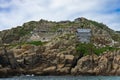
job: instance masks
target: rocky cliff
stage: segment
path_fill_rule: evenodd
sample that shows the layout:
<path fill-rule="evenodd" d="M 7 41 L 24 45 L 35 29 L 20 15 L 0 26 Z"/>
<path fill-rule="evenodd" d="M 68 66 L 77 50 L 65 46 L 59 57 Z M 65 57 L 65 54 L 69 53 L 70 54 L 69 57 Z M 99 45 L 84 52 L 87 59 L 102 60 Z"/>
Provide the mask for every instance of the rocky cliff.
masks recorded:
<path fill-rule="evenodd" d="M 42 20 L 41 20 L 37 22 L 33 21 L 26 23 L 22 26 L 8 30 L 2 31 L 0 33 L 1 40 L 0 55 L 0 77 L 6 77 L 20 75 L 34 74 L 35 75 L 120 75 L 120 66 L 119 62 L 120 56 L 120 49 L 119 47 L 120 35 L 114 31 L 110 29 L 105 25 L 94 21 L 88 20 L 84 18 L 78 18 L 73 21 L 73 22 L 69 21 L 53 22 Z M 91 43 L 85 44 L 78 41 L 76 34 L 76 29 L 79 28 L 89 28 L 92 30 L 92 34 Z"/>
<path fill-rule="evenodd" d="M 7 30 L 1 31 L 0 32 L 0 43 L 10 44 L 26 42 L 27 41 L 39 40 L 42 41 L 48 41 L 61 34 L 62 33 L 75 33 L 76 29 L 79 28 L 92 29 L 93 38 L 92 36 L 92 38 L 94 43 L 96 43 L 98 45 L 103 45 L 105 41 L 106 42 L 105 45 L 113 45 L 114 42 L 116 42 L 120 43 L 120 37 L 119 33 L 111 29 L 110 29 L 105 25 L 101 23 L 99 23 L 95 21 L 89 20 L 85 18 L 81 17 L 83 18 L 78 18 L 73 21 L 67 21 L 53 22 L 41 19 L 40 21 L 32 21 L 25 23 L 21 26 L 16 26 L 18 27 Z"/>

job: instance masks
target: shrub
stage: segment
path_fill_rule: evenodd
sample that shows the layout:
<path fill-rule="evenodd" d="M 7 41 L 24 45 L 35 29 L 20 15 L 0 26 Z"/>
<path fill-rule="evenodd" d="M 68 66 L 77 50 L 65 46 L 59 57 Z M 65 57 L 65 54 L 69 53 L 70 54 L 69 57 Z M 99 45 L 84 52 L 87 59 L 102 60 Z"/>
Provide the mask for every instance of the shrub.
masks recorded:
<path fill-rule="evenodd" d="M 99 55 L 106 51 L 113 51 L 118 49 L 118 48 L 106 46 L 107 47 L 97 48 L 92 44 L 90 43 L 80 43 L 76 46 L 77 54 L 77 55 L 82 53 L 84 55 L 90 55 L 94 53 L 94 54 Z"/>
<path fill-rule="evenodd" d="M 84 55 L 92 54 L 93 49 L 92 51 L 92 49 L 95 47 L 91 44 L 89 43 L 80 43 L 76 46 L 77 54 L 77 55 L 82 53 Z"/>

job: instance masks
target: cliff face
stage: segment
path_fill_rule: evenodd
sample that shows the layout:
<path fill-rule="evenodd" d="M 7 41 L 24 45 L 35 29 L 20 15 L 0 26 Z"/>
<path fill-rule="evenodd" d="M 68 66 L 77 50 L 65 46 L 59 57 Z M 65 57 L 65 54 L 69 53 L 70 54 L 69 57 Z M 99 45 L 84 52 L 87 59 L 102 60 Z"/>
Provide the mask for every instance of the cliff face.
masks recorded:
<path fill-rule="evenodd" d="M 42 75 L 120 75 L 120 67 L 119 63 L 120 59 L 120 51 L 119 49 L 112 51 L 105 51 L 103 54 L 97 55 L 95 53 L 90 55 L 91 52 L 88 53 L 88 55 L 81 55 L 81 53 L 79 52 L 77 52 L 76 48 L 77 42 L 74 34 L 72 35 L 64 34 L 57 37 L 50 42 L 46 43 L 43 45 L 37 46 L 30 44 L 17 45 L 16 47 L 8 49 L 6 51 L 2 49 L 0 53 L 0 60 L 1 58 L 0 67 L 0 75 L 1 77 L 12 76 L 27 74 Z"/>
<path fill-rule="evenodd" d="M 23 26 L 11 29 L 12 30 L 7 30 L 0 32 L 1 41 L 0 54 L 0 77 L 12 76 L 17 75 L 27 74 L 44 75 L 120 75 L 120 71 L 119 69 L 120 67 L 119 62 L 120 56 L 119 58 L 120 53 L 118 36 L 117 39 L 112 38 L 116 35 L 119 36 L 116 32 L 108 28 L 104 25 L 84 18 L 79 18 L 72 22 L 68 21 L 57 22 L 53 22 L 41 20 L 37 22 L 32 21 L 32 22 L 25 23 Z M 92 31 L 93 36 L 92 34 L 91 44 L 79 44 L 82 43 L 78 41 L 76 34 L 76 29 L 78 28 L 90 28 Z M 117 41 L 117 46 L 113 43 Z M 10 45 L 5 45 L 5 43 L 9 44 Z"/>

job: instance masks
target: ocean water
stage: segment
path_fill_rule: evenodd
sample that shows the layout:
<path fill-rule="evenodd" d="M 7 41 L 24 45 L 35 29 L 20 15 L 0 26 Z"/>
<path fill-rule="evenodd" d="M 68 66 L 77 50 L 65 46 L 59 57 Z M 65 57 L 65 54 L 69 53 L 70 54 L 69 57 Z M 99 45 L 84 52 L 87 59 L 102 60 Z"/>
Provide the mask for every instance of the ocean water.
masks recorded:
<path fill-rule="evenodd" d="M 120 77 L 118 76 L 21 76 L 19 77 L 5 78 L 0 78 L 0 80 L 120 80 Z"/>

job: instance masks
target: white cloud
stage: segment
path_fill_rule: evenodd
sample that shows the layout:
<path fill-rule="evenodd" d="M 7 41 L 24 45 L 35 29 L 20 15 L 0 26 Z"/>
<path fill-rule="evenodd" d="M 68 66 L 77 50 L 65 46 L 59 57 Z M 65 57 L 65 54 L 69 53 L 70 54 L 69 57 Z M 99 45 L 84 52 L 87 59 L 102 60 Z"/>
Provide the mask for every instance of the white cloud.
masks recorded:
<path fill-rule="evenodd" d="M 118 0 L 83 0 L 9 0 L 9 2 L 5 2 L 5 0 L 2 1 L 4 2 L 0 3 L 0 7 L 1 9 L 2 7 L 3 11 L 0 10 L 0 30 L 6 29 L 8 28 L 15 27 L 19 25 L 21 25 L 25 22 L 33 20 L 40 20 L 41 18 L 54 21 L 67 20 L 67 19 L 72 20 L 78 17 L 85 17 L 89 19 L 96 20 L 100 22 L 102 22 L 110 26 L 110 28 L 114 29 L 115 30 L 120 30 L 120 25 L 119 21 L 120 17 L 120 13 L 113 11 L 112 13 L 112 10 L 114 10 L 120 7 L 117 3 L 120 1 Z M 10 8 L 10 10 L 6 11 L 4 11 L 4 7 L 5 8 Z"/>

